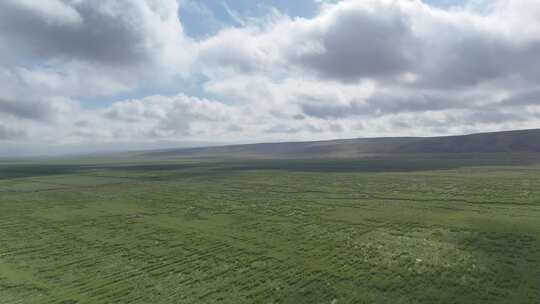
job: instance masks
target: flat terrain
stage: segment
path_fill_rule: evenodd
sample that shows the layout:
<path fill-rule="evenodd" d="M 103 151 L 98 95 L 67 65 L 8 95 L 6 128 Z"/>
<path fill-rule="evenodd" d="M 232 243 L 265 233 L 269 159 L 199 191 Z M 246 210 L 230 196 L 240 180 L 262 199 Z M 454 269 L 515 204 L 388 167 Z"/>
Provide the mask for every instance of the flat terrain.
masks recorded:
<path fill-rule="evenodd" d="M 347 160 L 156 161 L 102 160 L 52 160 L 29 163 L 0 162 L 0 303 L 311 303 L 540 303 L 540 166 L 533 160 L 517 161 L 511 155 L 499 158 L 442 159 L 434 158 Z"/>

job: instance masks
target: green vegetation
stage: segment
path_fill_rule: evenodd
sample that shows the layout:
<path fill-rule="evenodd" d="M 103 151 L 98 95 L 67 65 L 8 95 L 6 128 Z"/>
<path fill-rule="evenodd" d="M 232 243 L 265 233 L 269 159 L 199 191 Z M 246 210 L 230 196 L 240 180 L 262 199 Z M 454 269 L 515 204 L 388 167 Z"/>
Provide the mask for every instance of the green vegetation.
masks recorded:
<path fill-rule="evenodd" d="M 365 160 L 286 160 L 141 162 L 81 160 L 74 162 L 55 160 L 42 163 L 0 163 L 0 303 L 327 303 L 540 303 L 540 166 L 506 157 L 487 160 L 422 158 Z"/>

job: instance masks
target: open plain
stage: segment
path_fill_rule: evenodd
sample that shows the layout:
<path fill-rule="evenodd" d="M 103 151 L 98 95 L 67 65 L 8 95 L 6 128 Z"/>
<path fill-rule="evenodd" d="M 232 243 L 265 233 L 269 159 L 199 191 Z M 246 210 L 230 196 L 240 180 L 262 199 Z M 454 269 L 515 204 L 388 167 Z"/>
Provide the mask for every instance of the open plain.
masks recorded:
<path fill-rule="evenodd" d="M 420 157 L 377 159 L 278 160 L 218 160 L 136 161 L 107 159 L 51 160 L 28 162 L 5 162 L 0 165 L 0 303 L 361 303 L 540 303 L 540 168 L 534 159 L 522 160 L 507 155 L 503 157 L 463 158 Z"/>

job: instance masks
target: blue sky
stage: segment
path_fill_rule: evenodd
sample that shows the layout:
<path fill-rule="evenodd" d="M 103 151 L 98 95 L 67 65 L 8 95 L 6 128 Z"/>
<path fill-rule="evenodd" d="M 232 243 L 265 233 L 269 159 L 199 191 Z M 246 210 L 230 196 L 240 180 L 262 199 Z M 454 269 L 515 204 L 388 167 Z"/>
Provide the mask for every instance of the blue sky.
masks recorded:
<path fill-rule="evenodd" d="M 260 1 L 254 0 L 230 0 L 226 1 L 220 0 L 209 0 L 205 1 L 187 0 L 181 5 L 179 14 L 187 34 L 194 37 L 203 37 L 211 35 L 221 28 L 228 26 L 240 26 L 237 17 L 245 18 L 249 17 L 258 18 L 268 14 L 273 8 L 291 16 L 310 17 L 314 15 L 319 5 L 312 0 L 300 0 L 296 1 L 278 0 Z"/>
<path fill-rule="evenodd" d="M 292 17 L 300 17 L 309 18 L 314 16 L 317 12 L 320 3 L 314 0 L 249 0 L 184 0 L 180 8 L 179 15 L 185 30 L 188 35 L 198 38 L 210 36 L 223 27 L 232 26 L 241 26 L 236 18 L 238 17 L 245 18 L 260 18 L 270 13 L 273 8 Z M 467 0 L 425 0 L 424 2 L 437 7 L 446 7 L 459 6 L 464 4 Z"/>

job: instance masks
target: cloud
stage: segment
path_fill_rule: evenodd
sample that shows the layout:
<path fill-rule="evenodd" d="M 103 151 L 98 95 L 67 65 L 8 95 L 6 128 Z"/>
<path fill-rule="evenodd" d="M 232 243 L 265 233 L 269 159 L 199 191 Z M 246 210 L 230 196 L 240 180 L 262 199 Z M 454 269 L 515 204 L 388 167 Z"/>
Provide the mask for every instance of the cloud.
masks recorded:
<path fill-rule="evenodd" d="M 24 138 L 26 135 L 25 131 L 20 129 L 16 129 L 10 128 L 0 124 L 0 141 L 14 140 L 18 140 Z"/>
<path fill-rule="evenodd" d="M 289 71 L 293 68 L 305 69 L 305 73 L 316 72 L 323 80 L 330 79 L 346 82 L 374 79 L 385 81 L 406 79 L 408 74 L 410 82 L 429 87 L 467 87 L 512 77 L 520 77 L 531 82 L 538 77 L 538 64 L 535 58 L 540 46 L 540 30 L 537 35 L 523 32 L 518 25 L 501 23 L 501 17 L 512 20 L 525 13 L 525 5 L 496 5 L 483 15 L 463 9 L 447 10 L 431 7 L 419 1 L 366 0 L 366 1 L 347 0 L 332 4 L 326 4 L 319 15 L 311 19 L 292 19 L 279 14 L 263 25 L 254 24 L 239 28 L 226 29 L 201 44 L 203 58 L 221 67 L 231 67 L 244 72 L 258 69 L 266 74 L 270 66 L 275 73 Z M 531 25 L 535 32 L 539 22 L 530 16 L 520 22 L 521 26 Z M 538 4 L 531 4 L 533 12 L 538 10 Z M 530 3 L 530 0 L 518 0 L 514 3 Z M 501 0 L 497 3 L 508 3 L 508 0 Z"/>
<path fill-rule="evenodd" d="M 538 30 L 540 6 L 527 0 L 508 1 L 500 0 L 480 10 L 457 6 L 451 10 L 431 7 L 419 1 L 368 0 L 364 1 L 347 0 L 323 5 L 320 14 L 311 19 L 291 18 L 277 14 L 265 24 L 254 24 L 224 30 L 200 45 L 209 79 L 205 86 L 210 92 L 224 95 L 233 100 L 264 100 L 260 104 L 275 103 L 278 98 L 285 109 L 291 109 L 291 103 L 297 104 L 302 115 L 323 119 L 347 119 L 360 116 L 369 119 L 402 113 L 417 113 L 454 110 L 488 111 L 490 106 L 497 106 L 504 97 L 517 91 L 537 91 L 540 67 L 537 58 L 540 34 Z M 485 112 L 479 120 L 487 123 L 490 117 L 495 121 L 502 119 L 511 120 L 515 115 L 491 115 L 495 112 Z M 355 92 L 351 87 L 364 87 L 371 84 L 375 87 L 369 92 Z M 506 98 L 505 104 L 513 103 L 518 107 L 518 100 Z M 519 29 L 530 24 L 531 30 L 526 32 Z M 522 102 L 531 96 L 515 96 Z M 309 86 L 302 93 L 301 86 Z"/>
<path fill-rule="evenodd" d="M 16 46 L 16 52 L 22 56 L 30 56 L 44 60 L 51 59 L 78 60 L 97 64 L 110 65 L 122 65 L 145 62 L 153 57 L 155 48 L 163 47 L 164 39 L 169 36 L 161 32 L 151 33 L 151 31 L 172 31 L 181 36 L 180 23 L 171 21 L 171 14 L 166 12 L 170 10 L 176 12 L 176 1 L 165 1 L 159 5 L 145 1 L 77 1 L 63 2 L 50 0 L 44 1 L 26 1 L 5 1 L 0 4 L 0 24 L 5 42 L 9 43 L 10 47 Z"/>
<path fill-rule="evenodd" d="M 376 90 L 372 95 L 363 99 L 359 99 L 354 96 L 344 102 L 329 102 L 325 100 L 308 100 L 300 104 L 303 114 L 310 116 L 326 119 L 335 119 L 358 116 L 373 117 L 403 113 L 418 113 L 430 111 L 441 111 L 455 109 L 462 109 L 467 108 L 472 109 L 477 108 L 478 100 L 485 100 L 491 96 L 475 93 L 452 93 L 445 91 L 428 91 L 394 88 L 388 92 Z"/>
<path fill-rule="evenodd" d="M 540 105 L 540 88 L 535 88 L 527 90 L 515 92 L 508 97 L 500 101 L 501 106 L 523 106 Z"/>
<path fill-rule="evenodd" d="M 0 117 L 3 126 L 26 133 L 18 140 L 32 142 L 89 143 L 177 141 L 233 141 L 299 140 L 390 135 L 427 135 L 537 127 L 540 119 L 540 60 L 540 3 L 532 0 L 507 0 L 483 1 L 461 5 L 433 7 L 419 0 L 348 0 L 319 2 L 319 9 L 311 18 L 293 17 L 272 9 L 262 18 L 243 18 L 235 26 L 216 24 L 206 33 L 198 33 L 195 40 L 185 35 L 181 18 L 182 2 L 175 0 L 103 0 L 89 1 L 67 0 L 22 1 L 7 0 L 0 3 Z M 184 4 L 185 8 L 202 7 L 191 1 Z M 230 5 L 230 11 L 243 12 Z"/>
<path fill-rule="evenodd" d="M 71 6 L 59 0 L 44 0 L 40 1 L 24 0 L 6 0 L 5 3 L 6 7 L 16 8 L 37 15 L 49 24 L 80 24 L 83 20 L 80 14 Z"/>
<path fill-rule="evenodd" d="M 0 2 L 0 71 L 5 70 L 9 75 L 8 83 L 18 83 L 18 89 L 42 96 L 87 98 L 93 96 L 110 96 L 139 90 L 143 85 L 147 87 L 163 87 L 188 74 L 188 67 L 193 58 L 191 53 L 192 41 L 183 34 L 183 30 L 177 15 L 178 5 L 177 0 L 156 1 L 152 0 L 118 1 L 99 0 L 93 1 L 61 1 L 57 0 L 37 1 L 10 1 Z M 0 90 L 4 91 L 4 85 L 0 83 Z"/>
<path fill-rule="evenodd" d="M 323 77 L 332 78 L 344 81 L 353 81 L 366 77 L 371 78 L 399 74 L 405 72 L 412 67 L 416 53 L 415 39 L 409 16 L 401 11 L 401 7 L 395 2 L 367 1 L 365 2 L 350 2 L 334 6 L 324 12 L 312 30 L 322 28 L 320 36 L 314 44 L 320 44 L 320 48 L 303 54 L 296 59 L 303 66 L 316 71 Z"/>
<path fill-rule="evenodd" d="M 36 8 L 39 2 L 27 2 L 23 5 L 5 4 L 0 7 L 1 15 L 1 26 L 5 29 L 3 33 L 11 45 L 16 45 L 18 50 L 27 54 L 45 59 L 72 59 L 95 63 L 111 65 L 126 64 L 143 60 L 146 56 L 144 36 L 136 27 L 136 23 L 131 23 L 120 15 L 115 17 L 114 11 L 108 11 L 90 2 L 83 2 L 78 6 L 68 7 L 80 17 L 79 22 L 70 23 L 58 22 L 50 22 L 51 18 L 58 21 L 60 16 L 40 17 L 41 7 Z"/>
<path fill-rule="evenodd" d="M 215 133 L 217 128 L 222 128 L 221 132 L 228 130 L 229 126 L 225 127 L 225 125 L 229 125 L 235 121 L 241 114 L 239 110 L 225 105 L 216 101 L 212 101 L 184 95 L 184 93 L 173 97 L 159 96 L 147 97 L 141 100 L 128 100 L 114 103 L 108 109 L 104 111 L 104 117 L 115 122 L 123 122 L 132 125 L 134 129 L 144 130 L 142 133 L 160 137 L 174 136 L 178 135 L 183 136 L 188 136 L 197 134 L 208 135 L 210 129 Z"/>
<path fill-rule="evenodd" d="M 6 100 L 0 99 L 0 114 L 9 115 L 19 118 L 26 119 L 43 120 L 47 119 L 54 114 L 53 110 L 48 103 L 31 101 L 24 101 Z"/>

